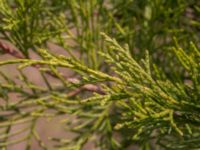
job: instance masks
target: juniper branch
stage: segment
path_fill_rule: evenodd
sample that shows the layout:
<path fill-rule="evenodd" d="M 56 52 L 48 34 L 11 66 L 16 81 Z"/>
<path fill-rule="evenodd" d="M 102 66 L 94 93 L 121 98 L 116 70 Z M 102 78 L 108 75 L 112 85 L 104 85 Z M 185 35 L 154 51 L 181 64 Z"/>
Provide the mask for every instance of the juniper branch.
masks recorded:
<path fill-rule="evenodd" d="M 72 91 L 68 94 L 70 98 L 71 97 L 74 96 L 85 90 L 88 91 L 95 92 L 101 94 L 105 94 L 105 93 L 99 86 L 92 84 L 87 84 L 85 85 L 84 85 L 78 88 L 73 91 Z M 21 59 L 25 59 L 25 58 L 20 52 L 15 49 L 10 47 L 8 44 L 4 43 L 1 40 L 0 45 L 0 49 L 1 47 L 5 54 L 6 53 L 7 53 L 14 57 Z M 76 78 L 70 78 L 62 74 L 61 75 L 62 77 L 70 83 L 74 84 L 81 83 L 79 82 L 81 81 Z M 56 74 L 55 74 L 49 70 L 50 71 L 46 71 L 44 72 L 50 75 L 50 76 L 55 77 L 57 78 Z M 39 70 L 42 67 L 38 64 L 33 64 L 35 65 L 31 65 Z"/>

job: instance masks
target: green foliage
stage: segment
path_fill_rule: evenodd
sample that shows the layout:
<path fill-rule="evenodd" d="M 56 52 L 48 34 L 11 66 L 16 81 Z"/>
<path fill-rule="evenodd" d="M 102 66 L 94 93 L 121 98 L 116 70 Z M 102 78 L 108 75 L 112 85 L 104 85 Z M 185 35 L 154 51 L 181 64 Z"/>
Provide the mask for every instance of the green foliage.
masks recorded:
<path fill-rule="evenodd" d="M 152 1 L 128 0 L 60 0 L 55 1 L 41 0 L 0 0 L 0 7 L 0 37 L 14 45 L 17 50 L 11 50 L 0 43 L 2 52 L 14 55 L 18 52 L 22 52 L 23 58 L 1 61 L 0 66 L 17 65 L 18 78 L 11 78 L 1 70 L 0 95 L 0 148 L 6 149 L 11 145 L 25 141 L 27 142 L 26 149 L 30 149 L 34 138 L 42 149 L 49 149 L 53 148 L 44 142 L 37 131 L 37 122 L 42 118 L 54 119 L 62 116 L 61 123 L 57 125 L 63 126 L 66 133 L 74 133 L 74 137 L 49 137 L 54 149 L 83 149 L 86 144 L 90 142 L 95 144 L 95 149 L 130 149 L 133 144 L 144 150 L 153 149 L 200 149 L 200 70 L 199 27 L 200 2 L 193 0 L 189 1 L 179 0 L 156 0 Z M 44 86 L 32 82 L 24 71 L 33 67 L 38 70 L 45 84 Z M 53 43 L 67 51 L 67 55 L 60 55 L 50 51 L 49 43 Z M 60 68 L 68 69 L 73 72 L 73 79 L 63 74 Z M 41 58 L 37 59 L 31 59 L 30 51 L 34 51 Z M 19 100 L 13 101 L 9 96 L 13 93 L 17 93 Z M 57 84 L 52 84 L 48 74 L 57 80 Z M 12 126 L 23 125 L 22 128 L 12 131 Z M 18 140 L 11 140 L 14 136 L 19 136 Z"/>

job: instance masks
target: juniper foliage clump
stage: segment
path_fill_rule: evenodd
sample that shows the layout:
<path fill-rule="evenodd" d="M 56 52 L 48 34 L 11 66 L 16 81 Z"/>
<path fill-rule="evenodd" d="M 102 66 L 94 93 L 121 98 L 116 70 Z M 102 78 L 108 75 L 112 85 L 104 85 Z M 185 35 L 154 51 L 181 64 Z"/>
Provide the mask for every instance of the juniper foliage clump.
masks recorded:
<path fill-rule="evenodd" d="M 40 149 L 71 149 L 75 150 L 82 149 L 89 143 L 93 143 L 93 149 L 133 149 L 132 146 L 136 146 L 140 149 L 172 149 L 177 150 L 200 149 L 200 65 L 199 34 L 200 21 L 198 17 L 200 13 L 200 3 L 196 0 L 187 1 L 181 0 L 143 0 L 56 0 L 0 0 L 0 46 L 2 55 L 9 54 L 15 57 L 0 62 L 1 68 L 15 67 L 18 77 L 11 77 L 0 68 L 1 81 L 0 86 L 0 149 L 8 149 L 13 145 L 26 142 L 25 149 L 32 149 L 33 141 L 37 142 Z M 48 137 L 51 144 L 43 139 L 38 130 L 40 118 L 50 120 L 56 118 L 61 118 L 59 124 L 54 122 L 56 126 L 63 127 L 63 133 L 73 133 L 73 136 L 63 137 L 59 136 Z M 26 73 L 26 69 L 37 69 L 44 84 L 34 83 Z M 61 46 L 66 55 L 62 55 L 51 51 Z M 73 76 L 68 76 L 62 69 L 67 69 Z M 38 60 L 32 58 L 32 53 L 38 56 Z M 12 94 L 17 94 L 17 100 L 13 99 Z M 51 81 L 56 78 L 56 84 Z M 52 44 L 58 46 L 52 48 Z"/>

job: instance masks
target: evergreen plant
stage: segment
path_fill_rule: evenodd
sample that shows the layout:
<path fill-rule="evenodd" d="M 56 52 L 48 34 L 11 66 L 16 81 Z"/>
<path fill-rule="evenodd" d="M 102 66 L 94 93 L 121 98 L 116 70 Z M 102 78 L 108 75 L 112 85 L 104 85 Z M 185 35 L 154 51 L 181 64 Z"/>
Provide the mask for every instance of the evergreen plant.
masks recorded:
<path fill-rule="evenodd" d="M 196 0 L 187 1 L 183 0 L 0 0 L 0 48 L 1 56 L 11 54 L 12 58 L 0 60 L 0 149 L 9 149 L 10 146 L 25 142 L 25 150 L 32 149 L 34 139 L 41 149 L 76 150 L 83 149 L 89 143 L 94 144 L 90 149 L 113 150 L 126 150 L 130 149 L 153 150 L 159 149 L 184 150 L 200 149 L 200 52 L 199 48 L 200 26 L 200 1 Z M 50 122 L 63 128 L 63 134 L 73 133 L 73 136 L 63 137 L 48 137 L 50 142 L 45 142 L 38 131 L 39 119 L 51 120 L 58 117 L 59 122 Z M 42 80 L 42 84 L 34 83 L 27 74 L 27 70 L 37 70 Z M 60 55 L 56 49 L 62 49 L 64 54 Z M 17 76 L 11 76 L 15 69 Z M 33 54 L 38 57 L 33 59 Z M 16 94 L 16 99 L 11 95 Z M 9 69 L 9 73 L 4 70 Z"/>

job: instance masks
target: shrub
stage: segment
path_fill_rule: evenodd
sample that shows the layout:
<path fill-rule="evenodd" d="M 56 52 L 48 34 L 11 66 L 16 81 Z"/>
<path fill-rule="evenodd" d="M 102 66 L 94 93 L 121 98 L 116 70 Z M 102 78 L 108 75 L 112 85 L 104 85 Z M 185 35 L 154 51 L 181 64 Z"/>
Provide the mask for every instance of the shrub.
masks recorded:
<path fill-rule="evenodd" d="M 11 77 L 1 69 L 0 101 L 0 147 L 4 149 L 21 142 L 26 142 L 26 149 L 31 149 L 33 140 L 37 141 L 41 149 L 83 149 L 86 144 L 90 142 L 94 144 L 94 149 L 129 149 L 135 145 L 142 149 L 200 149 L 200 106 L 199 102 L 200 96 L 200 70 L 199 31 L 200 23 L 198 17 L 200 13 L 200 3 L 196 0 L 187 1 L 181 0 L 143 0 L 63 0 L 1 0 L 0 5 L 0 33 L 1 37 L 0 46 L 2 55 L 9 54 L 15 57 L 0 62 L 0 66 L 8 68 L 14 65 L 18 73 L 18 77 Z M 44 142 L 37 130 L 38 122 L 41 118 L 52 119 L 62 117 L 60 124 L 55 122 L 55 126 L 61 126 L 66 134 L 72 132 L 74 136 L 66 138 L 62 137 L 50 137 L 51 145 Z M 25 73 L 27 68 L 33 68 L 39 71 L 44 84 L 39 84 L 32 82 L 30 77 Z M 61 55 L 57 52 L 58 47 L 63 49 L 66 55 Z M 17 101 L 11 97 L 13 93 L 17 94 Z M 13 128 L 22 123 L 22 128 Z M 38 59 L 33 59 L 33 54 L 37 55 Z M 15 135 L 18 139 L 12 139 Z M 71 78 L 68 74 L 72 74 Z"/>

